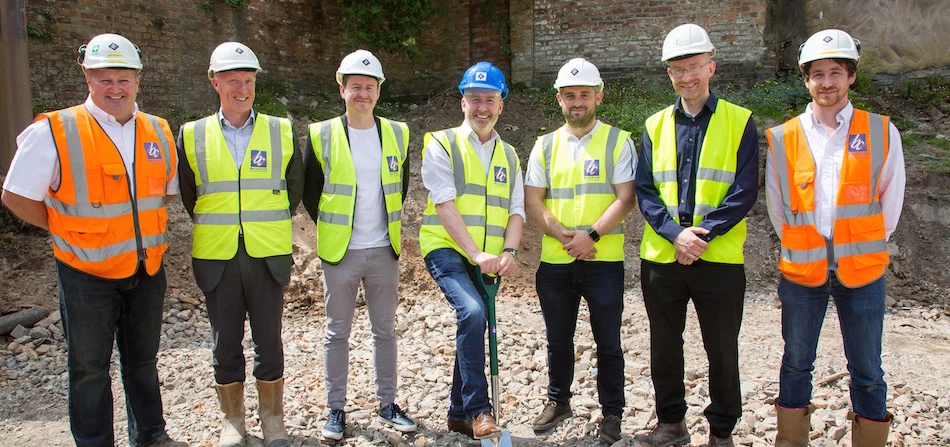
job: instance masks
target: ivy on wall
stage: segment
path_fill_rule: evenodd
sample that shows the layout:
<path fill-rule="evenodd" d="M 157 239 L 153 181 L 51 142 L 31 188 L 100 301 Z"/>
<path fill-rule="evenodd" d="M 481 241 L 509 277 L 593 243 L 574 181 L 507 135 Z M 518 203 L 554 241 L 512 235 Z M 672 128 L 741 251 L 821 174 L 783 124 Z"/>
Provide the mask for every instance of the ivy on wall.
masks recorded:
<path fill-rule="evenodd" d="M 348 44 L 383 50 L 390 53 L 404 53 L 412 59 L 421 54 L 415 39 L 424 27 L 424 22 L 438 13 L 441 9 L 434 6 L 432 0 L 384 0 L 369 2 L 358 0 L 342 0 L 344 11 L 343 24 L 348 33 L 347 38 Z"/>

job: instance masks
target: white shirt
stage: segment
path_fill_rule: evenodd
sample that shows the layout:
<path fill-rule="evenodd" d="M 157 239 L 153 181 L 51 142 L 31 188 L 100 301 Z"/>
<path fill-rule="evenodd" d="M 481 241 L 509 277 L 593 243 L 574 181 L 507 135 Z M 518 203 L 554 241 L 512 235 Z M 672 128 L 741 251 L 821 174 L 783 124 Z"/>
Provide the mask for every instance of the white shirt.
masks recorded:
<path fill-rule="evenodd" d="M 356 171 L 356 201 L 353 222 L 352 234 L 348 249 L 363 249 L 389 246 L 391 244 L 388 232 L 388 222 L 381 180 L 382 148 L 378 130 L 375 124 L 369 129 L 357 129 L 348 126 L 348 131 L 350 150 L 354 165 L 358 167 Z"/>
<path fill-rule="evenodd" d="M 256 112 L 252 109 L 251 113 L 246 121 L 239 127 L 235 126 L 225 118 L 221 109 L 219 109 L 217 116 L 228 148 L 235 162 L 236 166 L 239 170 L 243 162 L 249 142 L 251 138 L 256 118 Z"/>
<path fill-rule="evenodd" d="M 543 164 L 543 151 L 539 140 L 535 145 L 529 157 L 525 178 L 525 184 L 530 187 L 548 188 L 548 171 Z M 622 147 L 614 170 L 613 185 L 634 181 L 635 175 L 636 159 L 634 155 L 634 145 L 631 139 L 627 138 Z M 567 131 L 567 123 L 563 128 L 558 146 L 570 148 L 575 162 L 581 160 L 595 132 L 602 123 L 598 119 L 591 131 L 579 139 Z"/>
<path fill-rule="evenodd" d="M 807 105 L 805 112 L 795 119 L 801 119 L 806 141 L 816 165 L 815 194 L 816 207 L 815 214 L 817 231 L 828 239 L 832 239 L 835 203 L 838 192 L 847 138 L 854 110 L 850 101 L 836 116 L 837 126 L 831 134 L 826 131 L 812 110 L 812 104 Z M 900 135 L 893 123 L 889 123 L 889 153 L 882 168 L 878 191 L 884 217 L 886 237 L 889 238 L 896 228 L 902 209 L 906 179 L 902 146 Z M 770 220 L 777 234 L 781 239 L 784 216 L 782 197 L 771 151 L 768 151 L 766 167 L 766 195 Z"/>
<path fill-rule="evenodd" d="M 17 150 L 2 188 L 8 191 L 34 201 L 43 201 L 49 190 L 58 188 L 61 176 L 58 154 L 49 121 L 44 119 L 32 124 L 17 136 Z M 84 105 L 115 145 L 119 152 L 128 172 L 133 172 L 132 164 L 134 160 L 135 130 L 135 117 L 123 125 L 118 123 L 115 118 L 101 109 L 88 97 Z M 166 195 L 175 195 L 179 193 L 179 185 L 176 171 L 175 176 L 166 183 Z M 130 186 L 134 191 L 134 175 L 129 175 Z M 133 114 L 138 114 L 138 105 L 134 104 Z M 168 142 L 174 146 L 174 139 Z M 174 147 L 169 148 L 174 151 Z"/>
<path fill-rule="evenodd" d="M 421 173 L 424 185 L 429 192 L 429 197 L 435 205 L 455 200 L 457 194 L 451 160 L 446 149 L 436 140 L 432 139 L 426 148 L 422 163 Z M 480 142 L 477 134 L 465 120 L 457 131 L 462 135 L 466 135 L 470 143 L 478 155 L 487 178 L 496 141 L 500 137 L 493 128 L 491 138 L 484 144 Z M 524 207 L 523 173 L 518 169 L 514 177 L 514 186 L 510 196 L 509 216 L 516 214 L 526 218 Z"/>

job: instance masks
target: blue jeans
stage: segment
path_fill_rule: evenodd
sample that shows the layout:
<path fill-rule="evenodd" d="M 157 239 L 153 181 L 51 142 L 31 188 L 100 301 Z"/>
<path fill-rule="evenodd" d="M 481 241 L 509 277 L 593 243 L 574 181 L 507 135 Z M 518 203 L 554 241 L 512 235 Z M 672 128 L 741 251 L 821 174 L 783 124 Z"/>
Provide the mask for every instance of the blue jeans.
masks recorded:
<path fill-rule="evenodd" d="M 133 446 L 149 445 L 166 437 L 156 363 L 162 320 L 162 308 L 166 284 L 164 267 L 150 277 L 142 264 L 132 277 L 116 280 L 88 275 L 57 260 L 59 303 L 67 343 L 69 384 L 68 401 L 71 431 L 78 447 L 114 447 L 113 399 L 109 369 L 113 343 L 118 346 L 121 376 L 126 396 L 129 439 Z"/>
<path fill-rule="evenodd" d="M 536 275 L 536 286 L 545 323 L 548 346 L 548 400 L 562 404 L 568 404 L 572 396 L 571 390 L 575 367 L 574 337 L 580 301 L 582 297 L 586 299 L 590 314 L 590 322 L 597 353 L 597 387 L 599 400 L 603 408 L 603 414 L 621 416 L 625 402 L 623 389 L 624 383 L 624 361 L 620 338 L 621 318 L 623 307 L 623 289 L 624 271 L 622 262 L 575 261 L 569 264 L 559 264 L 541 263 Z"/>
<path fill-rule="evenodd" d="M 828 282 L 818 287 L 806 287 L 791 282 L 782 277 L 777 291 L 782 304 L 782 331 L 785 347 L 780 373 L 779 405 L 788 408 L 803 408 L 810 402 L 812 391 L 812 375 L 819 336 L 828 304 L 829 295 L 833 297 L 836 305 L 849 372 L 851 377 L 850 390 L 853 411 L 865 418 L 877 421 L 886 421 L 886 410 L 885 405 L 887 386 L 884 380 L 881 356 L 885 293 L 885 281 L 883 277 L 863 287 L 849 288 L 844 286 L 831 274 Z"/>
<path fill-rule="evenodd" d="M 450 420 L 459 421 L 473 418 L 479 414 L 491 409 L 488 394 L 488 385 L 485 373 L 485 360 L 486 356 L 485 337 L 487 327 L 486 298 L 484 291 L 477 285 L 476 269 L 460 254 L 453 249 L 445 248 L 432 251 L 425 258 L 426 267 L 433 278 L 443 292 L 450 305 L 455 309 L 457 320 L 456 345 L 456 353 L 450 404 L 447 416 Z"/>

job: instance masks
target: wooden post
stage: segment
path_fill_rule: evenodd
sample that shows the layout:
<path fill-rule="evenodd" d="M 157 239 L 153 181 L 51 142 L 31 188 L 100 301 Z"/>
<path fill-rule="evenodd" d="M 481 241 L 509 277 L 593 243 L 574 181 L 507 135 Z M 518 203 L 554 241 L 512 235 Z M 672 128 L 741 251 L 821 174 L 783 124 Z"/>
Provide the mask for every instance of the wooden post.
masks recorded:
<path fill-rule="evenodd" d="M 31 89 L 30 84 L 25 12 L 25 0 L 2 0 L 0 7 L 0 93 L 0 155 L 0 177 L 6 173 L 16 150 L 15 137 L 30 124 L 32 116 Z"/>

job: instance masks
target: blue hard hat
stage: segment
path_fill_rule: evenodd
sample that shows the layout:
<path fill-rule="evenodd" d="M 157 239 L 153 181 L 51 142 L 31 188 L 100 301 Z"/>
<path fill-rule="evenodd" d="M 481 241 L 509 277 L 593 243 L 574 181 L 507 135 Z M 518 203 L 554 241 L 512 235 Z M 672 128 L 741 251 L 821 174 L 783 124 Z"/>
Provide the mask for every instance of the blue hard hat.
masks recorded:
<path fill-rule="evenodd" d="M 460 92 L 463 96 L 466 89 L 477 88 L 487 89 L 500 91 L 502 99 L 506 98 L 509 91 L 503 73 L 496 67 L 489 62 L 482 61 L 477 63 L 466 70 L 458 86 Z"/>

